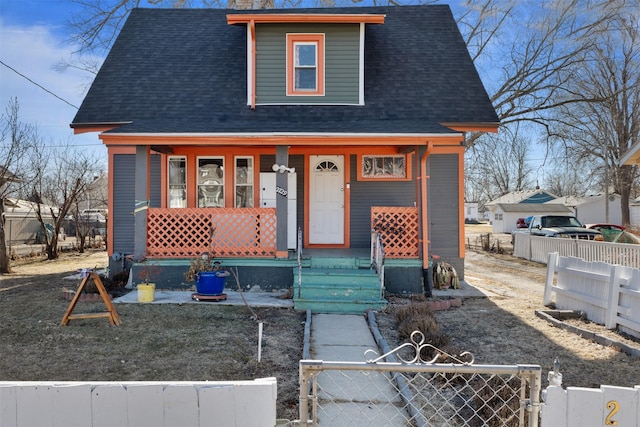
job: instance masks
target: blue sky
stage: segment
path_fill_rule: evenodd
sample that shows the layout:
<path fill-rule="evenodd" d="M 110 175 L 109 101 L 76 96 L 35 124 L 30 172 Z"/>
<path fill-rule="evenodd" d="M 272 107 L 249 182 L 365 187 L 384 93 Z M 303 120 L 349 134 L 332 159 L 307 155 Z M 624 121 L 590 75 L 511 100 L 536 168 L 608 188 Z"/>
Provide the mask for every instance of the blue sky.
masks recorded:
<path fill-rule="evenodd" d="M 0 64 L 0 111 L 4 114 L 9 100 L 17 96 L 20 107 L 20 120 L 25 123 L 36 124 L 43 140 L 49 144 L 63 145 L 68 142 L 83 150 L 90 150 L 102 159 L 103 167 L 106 171 L 106 149 L 99 140 L 96 133 L 75 135 L 69 126 L 77 110 L 74 106 L 78 107 L 81 103 L 92 77 L 90 73 L 76 70 L 56 71 L 52 67 L 62 59 L 70 59 L 77 48 L 66 43 L 66 23 L 70 18 L 76 5 L 67 0 L 0 0 L 0 59 L 5 65 Z M 28 80 L 32 80 L 57 96 L 52 95 Z"/>

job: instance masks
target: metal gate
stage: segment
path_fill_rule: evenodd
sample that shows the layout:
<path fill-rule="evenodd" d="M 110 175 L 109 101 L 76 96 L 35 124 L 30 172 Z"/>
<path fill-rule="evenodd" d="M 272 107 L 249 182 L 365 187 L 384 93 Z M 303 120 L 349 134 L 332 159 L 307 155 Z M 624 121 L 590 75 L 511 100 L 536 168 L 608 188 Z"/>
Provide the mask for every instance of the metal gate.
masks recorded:
<path fill-rule="evenodd" d="M 302 426 L 419 426 L 538 426 L 540 410 L 541 367 L 537 365 L 475 365 L 471 354 L 467 352 L 457 356 L 452 356 L 424 342 L 421 332 L 413 332 L 410 343 L 404 344 L 380 357 L 371 350 L 364 356 L 375 356 L 365 362 L 334 362 L 311 360 L 300 360 L 300 419 L 291 423 Z"/>

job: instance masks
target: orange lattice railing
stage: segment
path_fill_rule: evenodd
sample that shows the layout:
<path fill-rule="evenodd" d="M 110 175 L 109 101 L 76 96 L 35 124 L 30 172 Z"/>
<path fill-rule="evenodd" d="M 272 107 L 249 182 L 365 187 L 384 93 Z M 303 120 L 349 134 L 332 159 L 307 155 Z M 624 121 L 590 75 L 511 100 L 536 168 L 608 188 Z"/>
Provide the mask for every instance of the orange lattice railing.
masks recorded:
<path fill-rule="evenodd" d="M 414 207 L 377 207 L 371 207 L 371 227 L 376 231 L 380 232 L 384 248 L 385 258 L 417 258 L 419 254 L 419 245 L 418 210 Z"/>
<path fill-rule="evenodd" d="M 212 249 L 214 257 L 271 257 L 276 255 L 276 219 L 275 208 L 193 208 L 179 209 L 149 208 L 147 220 L 147 256 L 152 257 L 178 258 L 199 256 Z M 212 225 L 215 229 L 212 248 L 208 245 Z"/>

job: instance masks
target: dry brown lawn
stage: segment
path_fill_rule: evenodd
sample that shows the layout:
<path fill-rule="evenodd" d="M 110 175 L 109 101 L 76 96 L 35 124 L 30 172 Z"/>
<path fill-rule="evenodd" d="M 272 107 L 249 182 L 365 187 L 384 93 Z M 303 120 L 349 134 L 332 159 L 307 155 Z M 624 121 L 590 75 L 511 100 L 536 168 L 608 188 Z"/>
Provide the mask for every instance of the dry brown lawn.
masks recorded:
<path fill-rule="evenodd" d="M 0 380 L 11 381 L 44 380 L 79 381 L 209 381 L 247 380 L 266 377 L 277 377 L 278 397 L 277 417 L 296 420 L 298 393 L 298 362 L 301 357 L 304 314 L 291 309 L 269 308 L 253 308 L 264 322 L 262 361 L 257 363 L 258 326 L 245 306 L 225 306 L 214 303 L 174 305 L 130 304 L 115 304 L 122 322 L 120 326 L 112 327 L 106 318 L 73 320 L 66 326 L 61 326 L 61 319 L 70 303 L 63 298 L 62 287 L 74 288 L 80 283 L 63 279 L 80 268 L 103 267 L 107 264 L 106 252 L 100 251 L 83 255 L 64 253 L 58 261 L 45 261 L 41 259 L 22 260 L 14 267 L 15 273 L 0 277 Z M 105 310 L 104 303 L 78 302 L 73 314 Z"/>
<path fill-rule="evenodd" d="M 122 324 L 116 327 L 110 325 L 107 319 L 72 320 L 68 326 L 61 326 L 60 321 L 69 304 L 62 296 L 62 287 L 74 288 L 78 282 L 62 279 L 82 268 L 106 266 L 107 260 L 104 250 L 85 254 L 65 253 L 57 261 L 45 261 L 39 258 L 19 261 L 13 274 L 0 277 L 0 380 L 131 381 L 157 380 L 162 381 L 242 380 L 274 376 L 278 382 L 277 418 L 298 419 L 298 362 L 302 355 L 304 314 L 291 309 L 253 308 L 264 321 L 264 339 L 261 363 L 257 362 L 257 325 L 246 306 L 224 306 L 214 303 L 174 305 L 116 304 Z M 545 371 L 551 369 L 555 358 L 559 358 L 565 386 L 597 387 L 606 384 L 626 387 L 640 384 L 639 360 L 612 348 L 602 346 L 555 327 L 535 316 L 534 311 L 543 308 L 541 295 L 535 287 L 544 273 L 544 267 L 535 264 L 515 261 L 510 257 L 469 252 L 467 272 L 489 296 L 485 298 L 466 299 L 462 307 L 435 313 L 442 333 L 447 335 L 454 349 L 473 352 L 477 364 L 540 364 Z M 381 331 L 392 347 L 398 343 L 397 326 L 391 308 L 376 315 Z M 640 340 L 620 336 L 588 322 L 583 327 L 619 338 L 640 350 Z M 104 310 L 103 303 L 80 303 L 73 313 Z M 409 299 L 394 299 L 392 306 L 409 303 Z"/>

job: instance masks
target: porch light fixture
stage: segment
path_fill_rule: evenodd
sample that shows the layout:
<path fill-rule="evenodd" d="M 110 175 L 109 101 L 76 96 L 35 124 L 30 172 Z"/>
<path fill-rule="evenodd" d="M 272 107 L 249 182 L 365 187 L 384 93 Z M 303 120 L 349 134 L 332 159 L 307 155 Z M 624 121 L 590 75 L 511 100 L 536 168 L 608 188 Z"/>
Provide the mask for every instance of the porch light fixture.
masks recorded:
<path fill-rule="evenodd" d="M 291 174 L 295 173 L 295 168 L 290 168 L 284 165 L 273 164 L 272 169 L 275 172 L 284 173 L 285 171 Z"/>

